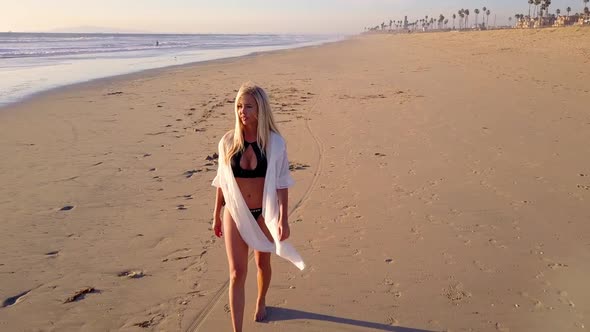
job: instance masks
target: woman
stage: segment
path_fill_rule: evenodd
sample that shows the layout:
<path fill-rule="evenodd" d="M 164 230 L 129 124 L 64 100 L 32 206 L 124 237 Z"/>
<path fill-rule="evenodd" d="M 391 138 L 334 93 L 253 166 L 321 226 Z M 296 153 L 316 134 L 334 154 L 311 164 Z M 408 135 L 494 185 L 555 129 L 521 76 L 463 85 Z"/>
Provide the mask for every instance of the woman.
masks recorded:
<path fill-rule="evenodd" d="M 288 220 L 288 188 L 294 184 L 290 175 L 285 143 L 279 133 L 273 118 L 268 98 L 263 89 L 251 83 L 245 83 L 238 92 L 235 101 L 235 128 L 224 135 L 219 144 L 219 161 L 217 174 L 212 185 L 217 187 L 213 229 L 217 237 L 224 235 L 230 274 L 229 299 L 234 331 L 241 331 L 243 319 L 245 296 L 245 283 L 247 271 L 249 246 L 254 249 L 257 267 L 258 294 L 254 320 L 260 321 L 266 318 L 265 298 L 271 279 L 270 253 L 274 252 L 290 261 L 302 270 L 305 266 L 301 258 L 291 245 L 284 242 L 290 235 Z M 226 206 L 222 217 L 222 206 Z"/>

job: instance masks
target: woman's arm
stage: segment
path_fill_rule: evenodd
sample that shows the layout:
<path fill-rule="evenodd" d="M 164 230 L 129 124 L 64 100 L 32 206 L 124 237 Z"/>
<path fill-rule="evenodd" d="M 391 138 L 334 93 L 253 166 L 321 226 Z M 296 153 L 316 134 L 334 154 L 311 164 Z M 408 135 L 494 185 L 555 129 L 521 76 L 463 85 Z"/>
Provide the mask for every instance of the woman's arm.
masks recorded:
<path fill-rule="evenodd" d="M 280 241 L 286 240 L 290 235 L 290 228 L 288 222 L 288 188 L 282 189 L 277 189 L 277 193 L 279 205 L 279 226 L 278 224 L 279 232 L 279 237 Z"/>

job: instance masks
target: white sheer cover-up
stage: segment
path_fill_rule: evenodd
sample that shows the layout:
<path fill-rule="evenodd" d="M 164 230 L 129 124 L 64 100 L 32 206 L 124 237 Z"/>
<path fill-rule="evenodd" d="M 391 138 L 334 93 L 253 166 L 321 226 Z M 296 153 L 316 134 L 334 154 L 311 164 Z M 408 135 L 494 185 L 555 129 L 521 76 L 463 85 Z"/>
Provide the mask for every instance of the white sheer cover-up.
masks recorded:
<path fill-rule="evenodd" d="M 302 258 L 292 245 L 285 241 L 280 241 L 278 232 L 279 212 L 277 189 L 284 189 L 292 186 L 294 182 L 289 172 L 289 166 L 284 139 L 278 134 L 272 131 L 266 148 L 267 168 L 264 187 L 262 209 L 262 213 L 266 225 L 272 236 L 274 243 L 269 241 L 258 225 L 247 206 L 233 174 L 231 166 L 225 162 L 225 148 L 224 140 L 232 138 L 228 133 L 219 141 L 218 166 L 217 174 L 212 183 L 213 186 L 221 188 L 225 199 L 225 205 L 233 219 L 241 236 L 249 247 L 262 252 L 273 252 L 291 262 L 302 271 L 306 267 Z"/>

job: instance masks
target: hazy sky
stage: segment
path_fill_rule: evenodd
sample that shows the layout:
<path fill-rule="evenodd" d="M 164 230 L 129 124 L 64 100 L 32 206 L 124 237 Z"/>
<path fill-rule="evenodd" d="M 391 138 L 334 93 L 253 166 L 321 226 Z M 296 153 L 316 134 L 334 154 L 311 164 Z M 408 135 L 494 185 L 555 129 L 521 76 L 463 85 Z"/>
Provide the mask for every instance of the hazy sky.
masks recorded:
<path fill-rule="evenodd" d="M 419 17 L 443 14 L 448 17 L 461 8 L 467 8 L 471 10 L 485 6 L 491 8 L 490 24 L 496 13 L 498 25 L 507 22 L 507 18 L 517 13 L 529 14 L 527 0 L 346 0 L 176 0 L 0 0 L 2 13 L 0 21 L 0 31 L 46 31 L 61 28 L 88 26 L 108 27 L 120 30 L 134 30 L 154 32 L 205 33 L 351 33 L 362 31 L 365 26 L 374 26 L 383 21 L 403 19 L 404 15 Z M 551 12 L 558 8 L 564 11 L 567 6 L 571 6 L 574 12 L 582 10 L 582 0 L 553 0 Z"/>

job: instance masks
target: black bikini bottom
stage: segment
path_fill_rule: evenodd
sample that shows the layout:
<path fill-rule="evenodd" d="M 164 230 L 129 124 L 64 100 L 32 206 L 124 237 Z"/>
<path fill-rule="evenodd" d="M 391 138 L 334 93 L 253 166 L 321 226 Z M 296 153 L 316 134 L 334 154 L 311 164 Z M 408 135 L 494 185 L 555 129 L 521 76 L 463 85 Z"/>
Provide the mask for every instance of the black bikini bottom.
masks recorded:
<path fill-rule="evenodd" d="M 258 218 L 262 213 L 262 208 L 258 208 L 254 209 L 249 209 L 253 216 L 256 221 Z"/>

